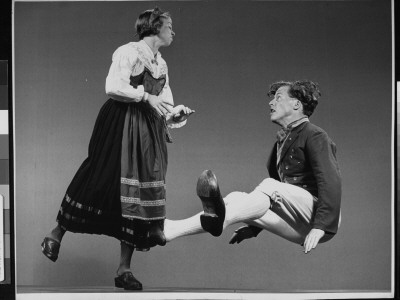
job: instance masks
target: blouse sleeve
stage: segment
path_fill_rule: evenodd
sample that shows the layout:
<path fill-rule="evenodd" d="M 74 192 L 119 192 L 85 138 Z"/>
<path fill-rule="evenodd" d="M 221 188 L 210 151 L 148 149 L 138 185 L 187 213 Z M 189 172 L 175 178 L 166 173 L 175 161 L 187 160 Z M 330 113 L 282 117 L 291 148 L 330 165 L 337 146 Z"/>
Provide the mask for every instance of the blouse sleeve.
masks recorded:
<path fill-rule="evenodd" d="M 107 95 L 116 100 L 127 102 L 137 102 L 141 101 L 144 95 L 144 89 L 143 85 L 140 85 L 136 88 L 130 85 L 130 78 L 133 69 L 135 65 L 138 61 L 138 56 L 137 52 L 131 49 L 121 48 L 117 49 L 113 55 L 112 61 L 106 81 L 105 91 Z"/>

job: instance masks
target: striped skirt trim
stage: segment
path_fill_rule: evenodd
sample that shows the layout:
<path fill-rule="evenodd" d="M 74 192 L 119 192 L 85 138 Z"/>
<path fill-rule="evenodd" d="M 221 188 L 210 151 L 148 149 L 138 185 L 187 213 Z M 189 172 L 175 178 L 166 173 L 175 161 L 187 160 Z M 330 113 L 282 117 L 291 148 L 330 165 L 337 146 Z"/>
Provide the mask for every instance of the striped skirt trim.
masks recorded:
<path fill-rule="evenodd" d="M 165 185 L 164 181 L 145 182 L 139 182 L 139 180 L 135 179 L 131 179 L 122 177 L 121 180 L 121 184 L 122 184 L 139 187 L 140 188 L 162 187 L 165 187 Z"/>
<path fill-rule="evenodd" d="M 166 200 L 165 199 L 155 200 L 142 200 L 139 198 L 129 197 L 121 196 L 121 203 L 134 204 L 140 205 L 143 206 L 165 206 L 166 202 Z"/>
<path fill-rule="evenodd" d="M 67 204 L 68 202 L 70 206 L 87 211 L 88 212 L 92 212 L 99 215 L 102 214 L 102 210 L 96 208 L 92 206 L 88 206 L 73 200 L 72 201 L 71 197 L 67 194 L 66 193 L 64 199 Z M 62 207 L 61 206 L 60 211 L 62 210 Z"/>

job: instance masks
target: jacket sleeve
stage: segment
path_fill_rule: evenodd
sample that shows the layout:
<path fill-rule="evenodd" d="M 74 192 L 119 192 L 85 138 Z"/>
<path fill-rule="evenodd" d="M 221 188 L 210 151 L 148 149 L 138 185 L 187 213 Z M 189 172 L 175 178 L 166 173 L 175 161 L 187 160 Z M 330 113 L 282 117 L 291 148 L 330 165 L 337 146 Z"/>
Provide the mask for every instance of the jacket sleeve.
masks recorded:
<path fill-rule="evenodd" d="M 328 233 L 334 234 L 337 232 L 340 215 L 341 193 L 341 176 L 336 157 L 336 146 L 324 131 L 317 131 L 312 134 L 312 136 L 307 139 L 306 148 L 311 167 L 317 183 L 318 193 L 318 200 L 314 209 L 313 228 L 320 229 Z"/>

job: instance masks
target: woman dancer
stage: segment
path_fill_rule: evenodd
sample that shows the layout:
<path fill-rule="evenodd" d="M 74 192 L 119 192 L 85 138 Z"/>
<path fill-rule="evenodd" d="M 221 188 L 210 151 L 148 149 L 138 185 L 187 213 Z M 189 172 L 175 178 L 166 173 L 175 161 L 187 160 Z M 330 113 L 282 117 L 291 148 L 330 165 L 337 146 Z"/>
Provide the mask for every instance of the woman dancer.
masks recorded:
<path fill-rule="evenodd" d="M 106 81 L 106 93 L 111 97 L 100 110 L 89 145 L 89 153 L 68 187 L 57 216 L 57 226 L 47 235 L 42 243 L 42 252 L 53 261 L 57 260 L 62 239 L 66 231 L 82 233 L 103 234 L 117 238 L 121 243 L 120 262 L 115 280 L 115 286 L 129 290 L 142 290 L 142 284 L 133 276 L 130 266 L 133 250 L 146 251 L 157 245 L 165 245 L 166 241 L 163 231 L 165 215 L 165 179 L 167 168 L 167 142 L 171 142 L 169 128 L 177 128 L 185 125 L 187 117 L 195 111 L 182 105 L 175 106 L 170 88 L 167 65 L 158 50 L 171 44 L 174 36 L 170 14 L 157 8 L 141 13 L 136 22 L 136 29 L 140 42 L 131 42 L 118 48 L 113 54 L 112 61 Z"/>

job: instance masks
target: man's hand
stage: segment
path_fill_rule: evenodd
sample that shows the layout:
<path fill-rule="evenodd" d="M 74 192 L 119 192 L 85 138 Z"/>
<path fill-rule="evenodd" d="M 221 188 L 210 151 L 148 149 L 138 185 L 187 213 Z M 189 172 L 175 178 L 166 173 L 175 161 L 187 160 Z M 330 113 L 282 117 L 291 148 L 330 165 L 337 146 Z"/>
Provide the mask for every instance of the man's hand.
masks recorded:
<path fill-rule="evenodd" d="M 319 241 L 325 234 L 324 230 L 312 228 L 309 233 L 306 237 L 303 245 L 304 247 L 304 251 L 306 254 L 316 247 L 319 242 Z"/>
<path fill-rule="evenodd" d="M 171 104 L 163 100 L 161 99 L 163 98 L 153 95 L 149 94 L 148 98 L 148 102 L 157 112 L 160 116 L 165 116 L 169 113 L 171 113 L 172 109 Z"/>
<path fill-rule="evenodd" d="M 252 229 L 248 226 L 245 226 L 238 228 L 232 236 L 229 242 L 229 244 L 233 244 L 238 243 L 238 244 L 245 239 L 249 239 L 255 237 L 256 235 Z"/>

